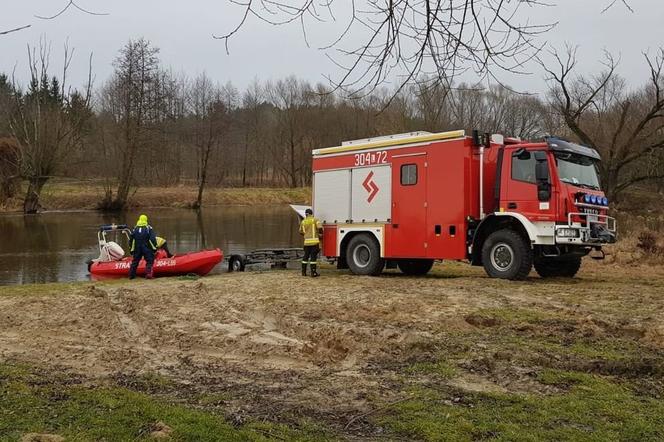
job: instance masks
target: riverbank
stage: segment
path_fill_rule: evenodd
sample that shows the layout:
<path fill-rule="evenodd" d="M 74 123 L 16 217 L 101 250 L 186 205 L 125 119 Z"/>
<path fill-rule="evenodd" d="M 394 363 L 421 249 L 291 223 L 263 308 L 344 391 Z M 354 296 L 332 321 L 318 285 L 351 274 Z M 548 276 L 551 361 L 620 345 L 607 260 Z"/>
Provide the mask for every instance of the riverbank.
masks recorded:
<path fill-rule="evenodd" d="M 483 270 L 460 264 L 436 265 L 432 274 L 424 278 L 405 277 L 394 270 L 378 278 L 358 277 L 325 266 L 321 279 L 303 278 L 293 271 L 235 273 L 200 279 L 172 278 L 153 281 L 26 285 L 0 288 L 0 380 L 0 433 L 16 439 L 29 432 L 50 433 L 74 439 L 147 439 L 154 432 L 165 431 L 177 440 L 217 440 L 220 434 L 230 440 L 412 439 L 439 440 L 655 440 L 664 438 L 664 267 L 606 264 L 586 261 L 578 278 L 544 280 L 535 276 L 518 283 L 485 278 Z"/>
<path fill-rule="evenodd" d="M 310 202 L 311 194 L 311 188 L 216 188 L 210 187 L 205 190 L 204 197 L 204 206 L 239 205 L 294 204 L 302 204 Z M 91 182 L 54 181 L 47 184 L 42 193 L 41 202 L 44 210 L 92 210 L 96 209 L 104 194 L 104 189 L 102 184 Z M 187 208 L 197 199 L 197 188 L 193 186 L 174 186 L 170 187 L 145 187 L 137 189 L 130 197 L 128 209 L 145 208 Z M 13 212 L 22 210 L 22 193 L 0 206 L 0 212 Z"/>

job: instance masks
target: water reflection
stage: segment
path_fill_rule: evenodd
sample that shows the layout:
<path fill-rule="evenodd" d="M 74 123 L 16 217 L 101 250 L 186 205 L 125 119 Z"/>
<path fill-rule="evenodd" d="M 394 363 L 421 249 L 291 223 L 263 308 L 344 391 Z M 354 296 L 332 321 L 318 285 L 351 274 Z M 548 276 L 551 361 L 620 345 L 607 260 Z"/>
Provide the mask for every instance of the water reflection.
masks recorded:
<path fill-rule="evenodd" d="M 50 213 L 27 216 L 16 214 L 0 216 L 0 284 L 18 284 L 27 283 L 83 280 L 87 278 L 86 260 L 98 256 L 96 233 L 99 225 L 114 223 L 134 224 L 140 212 L 134 211 L 121 214 L 102 214 L 94 212 L 84 212 Z M 297 216 L 287 207 L 237 207 L 208 208 L 198 214 L 194 211 L 173 209 L 157 209 L 145 211 L 158 235 L 167 238 L 171 252 L 183 252 L 219 246 L 225 253 L 243 253 L 257 248 L 300 246 L 300 240 L 297 231 Z M 120 240 L 121 245 L 128 251 L 126 241 Z M 218 273 L 222 269 L 218 267 L 214 270 Z"/>

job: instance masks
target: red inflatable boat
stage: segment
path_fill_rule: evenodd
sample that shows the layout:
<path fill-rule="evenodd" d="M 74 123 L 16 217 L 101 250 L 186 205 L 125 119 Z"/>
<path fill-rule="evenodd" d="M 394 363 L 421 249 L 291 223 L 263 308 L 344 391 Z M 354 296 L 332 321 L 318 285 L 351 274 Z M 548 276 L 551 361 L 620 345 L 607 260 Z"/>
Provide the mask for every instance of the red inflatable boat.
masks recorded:
<path fill-rule="evenodd" d="M 206 275 L 218 264 L 223 260 L 223 253 L 219 248 L 211 250 L 205 250 L 183 254 L 178 254 L 168 258 L 165 252 L 160 249 L 156 254 L 153 269 L 154 277 L 194 274 L 202 276 Z M 126 225 L 101 226 L 99 232 L 100 258 L 88 262 L 88 270 L 94 279 L 114 277 L 128 277 L 132 258 L 128 257 L 122 258 L 124 251 L 115 243 L 106 241 L 106 232 L 120 231 L 126 235 L 128 230 Z M 137 276 L 145 276 L 146 260 L 141 260 L 137 269 Z"/>
<path fill-rule="evenodd" d="M 219 249 L 214 249 L 188 253 L 174 256 L 170 258 L 166 257 L 156 258 L 153 267 L 153 273 L 155 277 L 194 274 L 203 276 L 209 273 L 215 266 L 221 262 L 223 258 L 223 252 Z M 89 266 L 89 272 L 94 277 L 128 277 L 132 258 L 128 256 L 118 261 L 100 262 L 91 262 Z M 145 275 L 146 262 L 142 259 L 137 270 L 137 276 L 141 276 Z"/>

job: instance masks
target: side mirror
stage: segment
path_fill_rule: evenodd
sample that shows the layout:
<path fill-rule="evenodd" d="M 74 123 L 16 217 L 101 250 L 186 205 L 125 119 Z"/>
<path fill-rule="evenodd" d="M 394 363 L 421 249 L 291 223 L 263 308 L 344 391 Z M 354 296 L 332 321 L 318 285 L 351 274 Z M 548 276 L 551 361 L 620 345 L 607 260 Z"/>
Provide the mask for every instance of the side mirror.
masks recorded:
<path fill-rule="evenodd" d="M 538 195 L 538 200 L 544 202 L 550 200 L 551 196 L 551 190 L 550 177 L 548 165 L 548 159 L 546 153 L 542 151 L 536 151 L 534 154 L 536 162 L 535 169 L 535 174 L 537 183 Z"/>
<path fill-rule="evenodd" d="M 473 145 L 477 147 L 481 146 L 482 144 L 480 138 L 479 131 L 476 129 L 472 131 L 472 133 Z"/>

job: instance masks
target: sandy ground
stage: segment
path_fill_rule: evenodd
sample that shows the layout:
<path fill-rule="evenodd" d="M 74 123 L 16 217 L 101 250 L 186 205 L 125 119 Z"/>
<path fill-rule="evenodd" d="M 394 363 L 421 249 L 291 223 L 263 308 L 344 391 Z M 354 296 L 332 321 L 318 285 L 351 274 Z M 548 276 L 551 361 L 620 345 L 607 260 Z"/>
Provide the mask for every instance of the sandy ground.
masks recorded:
<path fill-rule="evenodd" d="M 234 273 L 192 281 L 173 278 L 153 281 L 78 284 L 65 292 L 18 294 L 11 288 L 0 288 L 0 360 L 22 362 L 67 370 L 97 381 L 124 379 L 153 372 L 173 381 L 181 391 L 226 395 L 234 416 L 284 419 L 284 415 L 319 417 L 328 421 L 343 422 L 365 411 L 369 400 L 396 401 L 405 394 L 396 386 L 406 363 L 431 350 L 432 344 L 458 332 L 466 332 L 486 325 L 473 314 L 483 308 L 523 308 L 554 311 L 588 327 L 621 329 L 643 344 L 664 348 L 664 269 L 606 266 L 590 263 L 575 280 L 542 280 L 534 276 L 522 283 L 487 279 L 481 270 L 458 264 L 439 266 L 427 278 L 411 278 L 395 273 L 378 278 L 358 277 L 327 268 L 320 279 L 304 278 L 292 271 Z M 470 390 L 518 391 L 529 387 L 513 377 L 501 380 L 468 371 L 449 381 L 459 388 Z"/>

